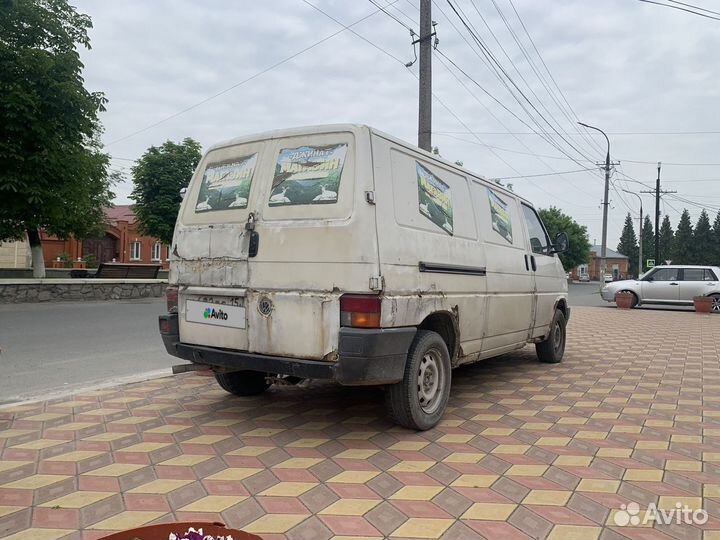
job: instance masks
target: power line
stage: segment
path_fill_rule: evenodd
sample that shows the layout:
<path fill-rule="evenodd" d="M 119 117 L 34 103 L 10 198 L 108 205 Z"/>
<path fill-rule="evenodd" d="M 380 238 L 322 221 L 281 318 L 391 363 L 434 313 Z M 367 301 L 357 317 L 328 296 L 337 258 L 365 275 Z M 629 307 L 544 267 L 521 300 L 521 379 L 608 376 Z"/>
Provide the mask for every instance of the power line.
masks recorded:
<path fill-rule="evenodd" d="M 579 170 L 561 171 L 555 171 L 548 173 L 533 174 L 520 176 L 506 177 L 501 177 L 493 178 L 499 180 L 506 180 L 524 178 L 542 177 L 549 176 L 570 174 L 575 173 L 585 172 L 589 169 L 577 169 Z"/>
<path fill-rule="evenodd" d="M 512 96 L 529 116 L 538 127 L 542 131 L 549 137 L 552 138 L 541 126 L 539 122 L 534 117 L 525 107 L 522 102 L 518 97 L 506 83 L 505 78 L 515 89 L 515 90 L 532 109 L 550 128 L 557 136 L 576 152 L 583 157 L 589 159 L 586 155 L 560 133 L 553 125 L 538 109 L 535 105 L 520 88 L 489 49 L 471 25 L 461 13 L 462 8 L 457 8 L 451 0 L 446 0 L 450 7 L 472 38 L 479 46 L 483 54 L 494 65 L 493 70 L 498 78 L 508 90 Z"/>
<path fill-rule="evenodd" d="M 697 10 L 702 11 L 716 15 L 720 15 L 720 12 L 709 10 L 705 8 L 697 6 L 696 6 L 675 0 L 668 0 L 669 2 L 682 5 L 685 6 L 696 9 Z"/>
<path fill-rule="evenodd" d="M 487 90 L 440 49 L 436 49 L 436 52 L 449 62 L 461 73 L 481 90 L 489 97 L 520 122 L 528 128 L 533 129 L 530 125 L 521 118 L 500 101 L 491 93 Z M 568 158 L 576 163 L 580 166 L 585 166 L 558 145 L 553 145 L 556 149 Z M 473 136 L 477 137 L 477 134 L 470 132 Z M 550 140 L 543 138 L 547 143 Z"/>
<path fill-rule="evenodd" d="M 404 67 L 405 65 L 402 61 L 369 40 L 343 24 L 343 23 L 320 8 L 311 4 L 305 0 L 303 0 L 315 9 L 338 24 L 349 30 L 353 34 L 403 65 Z M 469 131 L 469 128 L 456 113 L 445 104 L 437 95 L 433 93 L 433 98 L 437 100 L 459 123 Z M 500 156 L 495 154 L 502 162 L 519 175 L 522 174 Z M 546 191 L 539 186 L 533 184 L 538 189 L 557 199 L 556 196 Z M 406 71 L 417 78 L 415 74 L 408 70 Z M 476 137 L 482 145 L 482 141 L 476 136 Z"/>
<path fill-rule="evenodd" d="M 414 30 L 392 14 L 386 8 L 387 6 L 384 7 L 382 6 L 374 0 L 369 0 L 371 4 L 372 4 L 376 7 L 386 15 L 405 28 L 413 34 L 415 34 Z M 308 2 L 304 2 L 312 7 L 316 7 Z"/>
<path fill-rule="evenodd" d="M 720 21 L 720 17 L 711 16 L 703 13 L 678 6 L 663 3 L 652 0 L 638 0 L 638 1 L 674 9 L 679 10 L 696 15 L 703 17 Z"/>
<path fill-rule="evenodd" d="M 660 132 L 655 131 L 651 132 L 605 132 L 609 135 L 620 136 L 649 135 L 716 135 L 720 134 L 720 131 L 678 131 Z M 488 132 L 476 131 L 476 133 L 483 135 L 505 135 L 509 134 L 516 135 L 537 135 L 537 132 L 515 132 L 511 133 L 503 132 Z M 568 135 L 577 135 L 582 136 L 585 132 L 579 131 L 573 132 L 569 130 Z"/>
<path fill-rule="evenodd" d="M 130 138 L 153 128 L 190 111 L 253 80 L 316 47 L 358 24 L 368 19 L 382 10 L 378 9 L 369 14 L 333 33 L 296 52 L 250 76 L 208 97 L 162 119 L 136 131 L 107 143 L 106 147 Z M 393 4 L 400 0 L 394 0 L 385 6 Z M 312 6 L 308 1 L 307 3 Z"/>
<path fill-rule="evenodd" d="M 550 78 L 576 122 L 580 121 L 579 120 L 578 116 L 569 102 L 565 94 L 560 87 L 557 81 L 550 70 L 527 28 L 513 1 L 514 0 L 508 0 L 525 33 L 533 48 Z M 597 142 L 589 136 L 589 128 L 582 128 L 586 134 L 586 140 L 593 141 L 593 146 L 597 149 L 602 150 Z"/>

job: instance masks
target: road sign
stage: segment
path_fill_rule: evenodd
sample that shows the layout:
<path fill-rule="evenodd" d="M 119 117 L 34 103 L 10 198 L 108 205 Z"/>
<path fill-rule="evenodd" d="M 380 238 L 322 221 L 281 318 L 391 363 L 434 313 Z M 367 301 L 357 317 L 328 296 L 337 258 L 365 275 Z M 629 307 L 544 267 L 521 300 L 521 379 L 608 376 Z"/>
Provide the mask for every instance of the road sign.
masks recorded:
<path fill-rule="evenodd" d="M 651 268 L 655 267 L 655 259 L 647 259 L 646 263 L 646 267 Z"/>

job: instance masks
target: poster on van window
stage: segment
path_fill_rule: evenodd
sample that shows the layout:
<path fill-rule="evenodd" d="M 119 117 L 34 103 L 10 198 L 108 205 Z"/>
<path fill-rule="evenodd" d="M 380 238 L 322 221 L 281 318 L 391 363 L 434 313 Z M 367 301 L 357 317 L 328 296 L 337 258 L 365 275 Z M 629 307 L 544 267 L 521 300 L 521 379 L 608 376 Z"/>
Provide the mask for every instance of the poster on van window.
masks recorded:
<path fill-rule="evenodd" d="M 488 189 L 488 194 L 490 207 L 492 228 L 509 243 L 513 243 L 512 226 L 507 203 L 502 199 L 492 190 Z"/>
<path fill-rule="evenodd" d="M 268 206 L 306 205 L 317 204 L 333 204 L 337 202 L 339 186 L 347 151 L 349 145 L 343 143 L 323 146 L 304 146 L 293 148 L 287 148 L 280 150 L 276 164 Z"/>
<path fill-rule="evenodd" d="M 257 158 L 257 153 L 248 156 L 220 163 L 208 165 L 204 172 L 195 208 L 196 213 L 222 210 L 247 208 L 249 194 Z"/>
<path fill-rule="evenodd" d="M 453 211 L 451 193 L 450 187 L 441 180 L 421 164 L 416 161 L 416 168 L 419 198 L 419 209 L 421 213 L 436 225 L 452 236 L 453 234 Z"/>

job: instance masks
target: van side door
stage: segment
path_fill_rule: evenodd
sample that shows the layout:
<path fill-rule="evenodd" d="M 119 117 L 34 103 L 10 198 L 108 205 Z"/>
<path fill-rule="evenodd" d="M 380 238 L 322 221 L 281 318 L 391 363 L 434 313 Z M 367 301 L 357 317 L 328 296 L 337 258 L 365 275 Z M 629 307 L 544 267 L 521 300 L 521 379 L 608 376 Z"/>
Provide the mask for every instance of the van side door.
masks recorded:
<path fill-rule="evenodd" d="M 476 209 L 479 226 L 486 253 L 487 283 L 487 316 L 485 320 L 485 339 L 483 345 L 483 356 L 490 356 L 501 349 L 516 346 L 527 341 L 534 313 L 534 286 L 520 210 L 517 199 L 512 195 L 500 189 L 473 182 L 473 201 Z"/>
<path fill-rule="evenodd" d="M 562 279 L 563 273 L 559 271 L 557 257 L 552 251 L 552 245 L 545 228 L 535 209 L 526 204 L 520 203 L 528 235 L 530 269 L 534 273 L 535 295 L 534 331 L 531 337 L 535 337 L 544 333 L 551 323 L 554 315 L 554 308 L 558 295 L 562 290 L 567 288 L 567 281 Z"/>

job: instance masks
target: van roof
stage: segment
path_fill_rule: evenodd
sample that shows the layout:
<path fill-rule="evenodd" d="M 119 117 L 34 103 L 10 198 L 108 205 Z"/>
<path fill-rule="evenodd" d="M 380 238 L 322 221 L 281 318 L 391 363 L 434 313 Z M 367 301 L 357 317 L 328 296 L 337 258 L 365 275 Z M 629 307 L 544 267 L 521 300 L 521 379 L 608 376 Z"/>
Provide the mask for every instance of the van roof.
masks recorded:
<path fill-rule="evenodd" d="M 533 206 L 531 202 L 518 194 L 509 190 L 504 186 L 497 184 L 485 177 L 449 161 L 442 157 L 419 148 L 390 134 L 363 124 L 327 124 L 321 125 L 303 126 L 274 130 L 242 136 L 221 142 L 210 147 L 208 151 L 260 140 L 266 140 L 303 135 L 309 135 L 347 131 L 356 132 L 362 130 L 367 130 L 400 146 L 426 154 L 433 159 L 441 162 L 448 167 L 459 170 L 468 175 L 478 177 L 494 186 L 493 188 L 514 196 Z"/>

